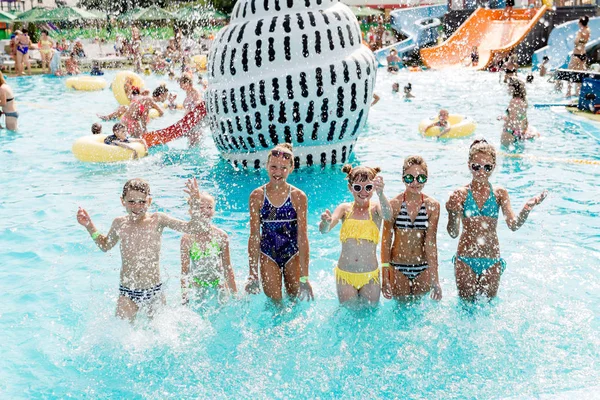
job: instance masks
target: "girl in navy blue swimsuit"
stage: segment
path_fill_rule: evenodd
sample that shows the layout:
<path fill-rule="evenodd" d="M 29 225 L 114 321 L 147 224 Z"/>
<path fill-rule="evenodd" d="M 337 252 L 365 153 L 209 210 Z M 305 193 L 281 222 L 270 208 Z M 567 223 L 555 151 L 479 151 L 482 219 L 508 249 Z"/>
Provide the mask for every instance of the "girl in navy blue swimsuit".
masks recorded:
<path fill-rule="evenodd" d="M 246 288 L 247 292 L 255 294 L 259 292 L 259 263 L 260 265 L 260 278 L 264 292 L 270 299 L 278 301 L 282 299 L 282 279 L 287 295 L 308 300 L 314 299 L 311 286 L 308 280 L 309 248 L 307 236 L 307 197 L 302 191 L 286 182 L 288 176 L 294 167 L 292 148 L 291 144 L 284 143 L 278 145 L 270 151 L 267 159 L 268 183 L 254 190 L 250 196 L 250 236 L 248 246 L 250 272 Z"/>

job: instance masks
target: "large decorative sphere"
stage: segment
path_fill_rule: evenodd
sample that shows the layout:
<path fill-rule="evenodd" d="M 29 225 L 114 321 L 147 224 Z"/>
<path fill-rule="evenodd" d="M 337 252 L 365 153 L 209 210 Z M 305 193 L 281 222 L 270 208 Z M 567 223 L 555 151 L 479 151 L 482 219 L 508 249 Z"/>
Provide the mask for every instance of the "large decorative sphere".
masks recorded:
<path fill-rule="evenodd" d="M 295 166 L 322 165 L 347 162 L 367 118 L 376 76 L 375 60 L 371 51 L 363 44 L 358 22 L 349 8 L 336 0 L 238 0 L 232 12 L 231 23 L 219 32 L 210 51 L 208 64 L 209 86 L 206 95 L 208 118 L 214 140 L 223 157 L 237 165 L 258 168 L 265 161 L 269 149 L 278 143 L 287 142 L 294 144 Z"/>

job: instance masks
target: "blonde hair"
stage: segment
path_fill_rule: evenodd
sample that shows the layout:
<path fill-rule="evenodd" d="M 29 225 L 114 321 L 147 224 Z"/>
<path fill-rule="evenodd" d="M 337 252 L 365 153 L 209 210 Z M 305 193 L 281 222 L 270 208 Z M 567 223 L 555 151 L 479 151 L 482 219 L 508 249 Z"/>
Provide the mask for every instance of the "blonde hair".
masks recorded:
<path fill-rule="evenodd" d="M 147 181 L 140 178 L 134 178 L 126 182 L 123 188 L 122 197 L 124 199 L 129 191 L 138 191 L 149 196 L 151 195 L 150 190 L 150 186 Z"/>
<path fill-rule="evenodd" d="M 345 164 L 342 168 L 342 172 L 346 173 L 348 182 L 351 183 L 358 181 L 362 182 L 374 179 L 379 172 L 382 170 L 378 167 L 370 168 L 372 167 L 360 166 L 353 168 L 351 164 Z"/>
<path fill-rule="evenodd" d="M 494 165 L 496 162 L 496 151 L 493 145 L 489 144 L 485 139 L 477 139 L 470 145 L 469 156 L 469 161 L 471 161 L 476 154 L 481 153 L 486 154 L 492 157 Z"/>
<path fill-rule="evenodd" d="M 279 143 L 281 144 L 277 144 L 274 148 L 270 150 L 267 158 L 267 162 L 268 164 L 271 158 L 271 151 L 276 150 L 278 150 L 292 154 L 291 155 L 290 161 L 290 165 L 294 165 L 293 157 L 294 159 L 293 152 L 293 147 L 291 143 Z"/>
<path fill-rule="evenodd" d="M 422 167 L 424 170 L 426 175 L 428 175 L 428 169 L 427 164 L 424 159 L 424 158 L 418 155 L 411 155 L 413 156 L 408 156 L 405 160 L 403 166 L 403 175 L 404 175 L 407 169 L 414 165 L 418 165 Z"/>

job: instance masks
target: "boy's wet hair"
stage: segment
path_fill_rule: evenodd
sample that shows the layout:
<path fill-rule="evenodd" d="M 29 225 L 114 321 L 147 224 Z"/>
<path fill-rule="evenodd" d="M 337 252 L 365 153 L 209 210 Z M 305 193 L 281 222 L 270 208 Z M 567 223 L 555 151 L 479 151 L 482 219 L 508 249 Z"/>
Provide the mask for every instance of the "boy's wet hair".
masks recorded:
<path fill-rule="evenodd" d="M 158 97 L 169 92 L 167 87 L 164 84 L 159 86 L 153 91 L 153 97 Z"/>
<path fill-rule="evenodd" d="M 549 57 L 548 56 L 544 56 L 543 59 L 543 61 L 549 61 Z"/>
<path fill-rule="evenodd" d="M 113 133 L 115 133 L 120 130 L 125 129 L 126 129 L 126 126 L 122 123 L 115 123 L 113 126 L 112 131 L 113 129 Z"/>
<path fill-rule="evenodd" d="M 150 197 L 150 187 L 147 181 L 140 178 L 135 178 L 126 182 L 123 188 L 122 198 L 125 198 L 129 191 L 138 191 Z"/>

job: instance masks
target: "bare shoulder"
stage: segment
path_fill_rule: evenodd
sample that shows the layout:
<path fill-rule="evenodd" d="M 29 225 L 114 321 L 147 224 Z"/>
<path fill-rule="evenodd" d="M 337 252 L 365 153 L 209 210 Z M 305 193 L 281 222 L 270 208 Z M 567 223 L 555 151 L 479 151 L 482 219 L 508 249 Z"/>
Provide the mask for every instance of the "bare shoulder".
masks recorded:
<path fill-rule="evenodd" d="M 252 202 L 261 201 L 264 197 L 264 186 L 260 186 L 252 191 L 250 195 L 250 201 Z"/>
<path fill-rule="evenodd" d="M 213 226 L 213 232 L 218 241 L 222 243 L 226 243 L 229 241 L 229 237 L 227 233 L 223 230 L 215 226 Z"/>
<path fill-rule="evenodd" d="M 293 200 L 302 201 L 307 201 L 307 197 L 305 193 L 301 190 L 293 186 L 291 186 L 291 195 Z"/>
<path fill-rule="evenodd" d="M 126 216 L 122 216 L 120 217 L 116 217 L 113 222 L 113 227 L 117 229 L 123 226 L 126 221 L 128 217 Z"/>
<path fill-rule="evenodd" d="M 424 202 L 426 206 L 429 210 L 439 210 L 440 208 L 440 203 L 435 199 L 429 196 L 424 194 Z"/>

